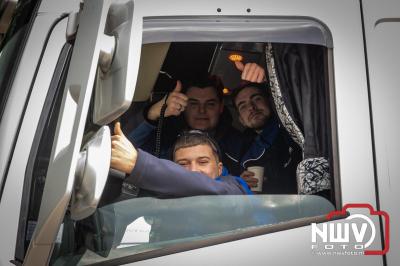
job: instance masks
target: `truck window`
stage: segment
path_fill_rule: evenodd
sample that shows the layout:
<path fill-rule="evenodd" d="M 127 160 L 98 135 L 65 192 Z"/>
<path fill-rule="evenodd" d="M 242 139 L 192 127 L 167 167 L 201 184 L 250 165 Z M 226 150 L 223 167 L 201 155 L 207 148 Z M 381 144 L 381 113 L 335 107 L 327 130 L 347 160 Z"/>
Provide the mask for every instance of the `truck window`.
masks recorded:
<path fill-rule="evenodd" d="M 223 68 L 224 52 L 235 51 L 255 55 L 259 64 L 265 68 L 271 96 L 271 106 L 279 124 L 285 131 L 289 140 L 302 150 L 303 158 L 298 164 L 298 174 L 292 177 L 298 181 L 298 193 L 260 194 L 249 196 L 201 196 L 163 199 L 148 196 L 140 198 L 140 193 L 121 198 L 123 175 L 110 171 L 102 201 L 94 214 L 82 220 L 72 220 L 68 209 L 65 215 L 54 245 L 51 263 L 74 264 L 78 263 L 87 264 L 106 261 L 119 264 L 245 238 L 293 228 L 324 220 L 323 216 L 335 209 L 337 199 L 334 195 L 338 178 L 333 166 L 335 155 L 332 147 L 334 142 L 331 124 L 334 114 L 329 103 L 329 92 L 334 88 L 328 83 L 331 68 L 328 58 L 331 53 L 330 49 L 323 45 L 291 42 L 253 42 L 245 44 L 241 42 L 215 42 L 212 38 L 209 42 L 165 42 L 160 42 L 163 47 L 165 59 L 152 68 L 152 85 L 143 86 L 144 80 L 140 78 L 140 71 L 134 98 L 133 113 L 140 114 L 140 108 L 135 109 L 135 102 L 145 106 L 157 81 L 159 72 L 167 73 L 177 79 L 184 76 L 213 71 L 224 79 L 226 84 L 236 84 L 228 77 L 236 70 L 216 71 Z M 232 114 L 233 125 L 239 130 L 245 130 L 239 125 L 239 118 L 230 98 L 236 88 L 232 85 L 224 89 L 224 102 Z M 47 169 L 46 161 L 50 158 L 49 149 L 41 148 L 42 140 L 38 149 L 44 154 L 35 155 L 35 165 L 40 166 L 36 172 L 40 178 Z M 44 140 L 52 137 L 56 127 L 51 127 L 58 119 L 56 104 L 48 111 L 46 122 L 49 130 L 41 136 Z M 92 122 L 94 97 L 88 113 L 82 145 L 100 127 Z M 31 200 L 31 205 L 43 200 L 38 186 L 38 198 Z M 130 127 L 134 129 L 143 121 L 137 118 Z M 154 90 L 154 95 L 162 96 L 167 90 Z M 141 61 L 141 70 L 146 60 L 153 61 L 142 54 Z M 158 42 L 143 43 L 144 46 L 158 44 Z M 128 114 L 120 120 L 131 121 Z M 206 55 L 193 60 L 195 54 Z M 186 54 L 182 51 L 185 46 L 189 47 Z M 41 186 L 46 180 L 37 179 Z M 59 86 L 63 90 L 62 78 Z M 56 97 L 54 103 L 60 100 Z M 109 195 L 115 192 L 115 197 Z"/>
<path fill-rule="evenodd" d="M 254 130 L 245 126 L 239 120 L 240 115 L 232 100 L 235 89 L 241 85 L 241 73 L 229 59 L 231 55 L 243 56 L 243 63 L 256 63 L 265 69 L 268 81 L 261 84 L 269 95 L 268 104 L 273 111 L 270 119 L 275 117 L 286 135 L 293 149 L 302 149 L 303 155 L 290 157 L 297 162 L 299 174 L 308 179 L 302 183 L 309 194 L 313 188 L 307 185 L 311 184 L 325 188 L 311 193 L 321 194 L 334 202 L 334 192 L 327 183 L 333 182 L 333 168 L 329 169 L 333 155 L 331 144 L 332 138 L 329 133 L 331 129 L 330 104 L 328 100 L 328 70 L 326 66 L 328 59 L 328 49 L 322 46 L 303 44 L 277 43 L 270 44 L 264 43 L 192 43 L 180 42 L 171 44 L 156 82 L 152 91 L 153 98 L 149 106 L 163 98 L 166 94 L 174 89 L 177 79 L 186 85 L 206 75 L 216 75 L 221 78 L 224 86 L 223 91 L 224 112 L 220 116 L 218 125 L 227 128 L 233 125 L 232 129 L 242 131 L 243 137 L 254 134 Z M 176 137 L 181 131 L 189 128 L 196 129 L 188 121 L 186 113 L 180 115 L 168 117 L 162 126 L 161 145 L 164 149 L 163 157 L 167 156 L 166 148 L 171 147 Z M 248 167 L 257 163 L 260 152 L 253 156 L 246 156 L 246 150 L 241 151 L 239 155 L 235 155 L 224 149 L 224 138 L 229 138 L 229 134 L 220 133 L 217 126 L 215 136 L 223 152 L 232 159 L 240 162 L 240 166 L 230 168 L 228 164 L 223 161 L 229 172 L 238 176 Z M 130 139 L 134 143 L 152 154 L 155 150 L 156 130 L 153 130 L 145 140 L 139 139 Z M 138 136 L 133 128 L 139 125 L 138 121 L 130 118 L 136 115 L 128 112 L 121 118 L 127 134 L 133 137 Z M 327 179 L 318 184 L 312 181 L 312 172 L 316 170 L 317 165 Z M 297 193 L 297 187 L 296 190 L 282 190 L 276 193 Z M 168 73 L 170 77 L 166 78 L 164 73 Z M 292 172 L 293 179 L 297 173 Z M 155 121 L 149 121 L 155 126 Z M 138 115 L 143 117 L 147 113 Z M 273 193 L 273 189 L 266 192 Z M 249 145 L 254 142 L 250 139 Z"/>
<path fill-rule="evenodd" d="M 200 196 L 176 199 L 160 199 L 153 197 L 143 197 L 139 196 L 121 197 L 121 178 L 110 173 L 100 206 L 95 214 L 83 220 L 74 222 L 66 215 L 60 235 L 61 243 L 57 243 L 52 259 L 55 263 L 63 261 L 86 264 L 104 261 L 118 263 L 135 261 L 136 255 L 141 254 L 149 258 L 162 254 L 156 250 L 165 249 L 183 251 L 182 246 L 203 242 L 208 243 L 218 243 L 219 239 L 240 239 L 256 233 L 262 234 L 279 230 L 272 225 L 285 222 L 288 229 L 304 224 L 335 209 L 334 205 L 335 199 L 331 190 L 317 191 L 308 194 L 304 191 L 299 194 L 260 194 L 252 196 Z M 175 78 L 180 77 L 184 79 L 188 76 L 194 77 L 208 71 L 214 62 L 216 49 L 221 49 L 222 43 L 171 43 L 160 72 L 155 82 L 152 96 L 161 99 L 166 88 L 162 77 L 167 73 Z M 297 44 L 271 44 L 276 50 L 274 72 L 278 66 L 281 75 L 296 76 L 296 65 L 285 68 L 285 58 L 292 56 L 307 56 L 319 58 L 313 63 L 326 65 L 327 48 L 320 46 Z M 143 122 L 143 110 L 149 102 L 137 101 L 121 119 L 125 125 L 125 130 L 134 129 Z M 323 84 L 321 88 L 325 88 L 328 71 L 325 67 L 308 66 L 312 70 L 308 73 L 316 84 Z M 323 146 L 326 150 L 320 150 L 321 157 L 325 156 L 326 163 L 331 161 L 332 151 L 329 138 L 311 140 Z M 234 122 L 241 131 L 238 115 L 229 98 L 234 87 L 226 87 L 224 101 L 232 113 Z M 322 131 L 327 133 L 329 129 L 329 105 L 324 101 L 326 105 L 320 106 Z M 254 57 L 265 67 L 272 62 L 263 62 L 269 44 L 262 42 L 259 56 Z M 87 137 L 98 128 L 88 118 L 86 126 Z M 325 169 L 325 176 L 334 176 L 332 169 Z M 228 75 L 235 69 L 221 71 L 220 75 Z M 303 170 L 307 176 L 307 164 L 315 159 L 310 158 Z M 285 119 L 292 115 L 286 110 L 286 114 L 281 114 Z M 151 90 L 141 92 L 149 98 Z M 267 73 L 270 80 L 274 78 L 271 71 Z M 296 132 L 292 131 L 290 136 L 295 140 Z M 299 122 L 300 130 L 304 130 L 305 125 Z M 226 76 L 227 83 L 235 83 Z M 302 86 L 295 83 L 286 86 L 298 85 L 298 91 Z M 286 106 L 293 112 L 295 106 Z M 310 91 L 311 96 L 315 96 L 316 91 Z M 298 223 L 293 221 L 299 219 L 303 222 Z M 312 154 L 312 149 L 305 153 Z M 310 89 L 313 84 L 307 84 Z M 273 112 L 283 112 L 281 109 Z M 193 59 L 197 64 L 192 64 Z"/>

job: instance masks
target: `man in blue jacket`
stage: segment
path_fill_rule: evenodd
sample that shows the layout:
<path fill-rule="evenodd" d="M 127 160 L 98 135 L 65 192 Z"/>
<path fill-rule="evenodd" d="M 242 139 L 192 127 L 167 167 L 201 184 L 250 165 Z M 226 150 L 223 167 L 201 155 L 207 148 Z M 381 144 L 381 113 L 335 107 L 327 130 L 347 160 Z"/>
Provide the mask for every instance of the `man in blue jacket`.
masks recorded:
<path fill-rule="evenodd" d="M 205 131 L 217 142 L 222 151 L 222 161 L 225 168 L 229 169 L 230 173 L 240 174 L 239 159 L 239 152 L 237 144 L 241 137 L 240 132 L 232 126 L 232 118 L 228 108 L 224 108 L 223 97 L 223 85 L 220 79 L 215 76 L 203 76 L 194 81 L 185 82 L 182 84 L 178 79 L 175 89 L 162 99 L 145 109 L 144 114 L 145 120 L 126 136 L 137 147 L 148 152 L 165 159 L 171 159 L 171 153 L 172 145 L 176 140 L 177 135 L 183 130 L 188 130 L 193 129 Z M 159 135 L 160 145 L 159 154 L 155 153 L 157 135 L 156 126 L 159 122 L 162 106 L 166 103 L 166 108 L 164 113 L 162 134 Z"/>
<path fill-rule="evenodd" d="M 262 189 L 262 193 L 273 194 L 297 194 L 296 168 L 301 159 L 301 150 L 299 146 L 293 142 L 283 127 L 279 124 L 278 119 L 273 113 L 268 102 L 268 94 L 266 90 L 266 84 L 254 83 L 247 83 L 236 89 L 232 96 L 233 103 L 239 113 L 239 120 L 247 129 L 244 134 L 249 137 L 248 149 L 241 157 L 241 164 L 244 170 L 241 176 L 248 183 L 250 187 L 256 186 L 258 180 L 254 178 L 254 173 L 246 170 L 249 166 L 260 166 L 264 167 L 264 180 Z"/>
<path fill-rule="evenodd" d="M 163 198 L 169 198 L 202 195 L 215 195 L 252 194 L 244 180 L 238 177 L 223 174 L 223 167 L 218 146 L 207 134 L 200 131 L 189 131 L 177 138 L 173 151 L 173 158 L 174 162 L 167 160 L 157 158 L 148 153 L 134 147 L 131 143 L 124 135 L 120 127 L 120 123 L 116 123 L 112 143 L 111 168 L 121 171 L 127 174 L 124 182 L 145 190 L 153 192 L 157 196 Z"/>

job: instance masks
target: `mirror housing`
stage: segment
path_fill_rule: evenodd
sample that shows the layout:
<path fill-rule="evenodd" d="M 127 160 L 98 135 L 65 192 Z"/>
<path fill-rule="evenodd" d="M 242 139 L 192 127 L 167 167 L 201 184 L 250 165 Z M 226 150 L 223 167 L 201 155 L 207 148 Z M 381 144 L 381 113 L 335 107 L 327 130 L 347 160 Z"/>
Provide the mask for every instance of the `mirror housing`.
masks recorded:
<path fill-rule="evenodd" d="M 99 125 L 104 125 L 110 123 L 121 115 L 129 108 L 133 98 L 138 73 L 141 50 L 141 32 L 137 36 L 133 36 L 133 11 L 134 5 L 133 0 L 122 0 L 113 2 L 110 6 L 107 15 L 104 33 L 100 41 L 102 44 L 99 59 L 99 66 L 97 70 L 95 85 L 95 101 L 93 118 L 93 122 Z"/>
<path fill-rule="evenodd" d="M 111 138 L 109 126 L 102 126 L 96 133 L 86 144 L 80 153 L 75 173 L 75 186 L 72 195 L 70 211 L 72 220 L 81 220 L 91 215 L 96 209 L 102 195 L 107 180 L 110 167 L 111 151 Z"/>

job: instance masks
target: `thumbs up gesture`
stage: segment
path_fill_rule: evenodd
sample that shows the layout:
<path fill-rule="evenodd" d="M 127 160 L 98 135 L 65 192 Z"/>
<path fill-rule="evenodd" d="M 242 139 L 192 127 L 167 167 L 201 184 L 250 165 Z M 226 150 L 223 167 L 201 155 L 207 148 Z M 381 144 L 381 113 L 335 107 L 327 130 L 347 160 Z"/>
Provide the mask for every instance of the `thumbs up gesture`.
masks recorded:
<path fill-rule="evenodd" d="M 185 94 L 181 93 L 182 88 L 182 84 L 178 79 L 175 89 L 169 94 L 167 99 L 166 101 L 167 107 L 165 113 L 165 117 L 173 116 L 177 116 L 181 114 L 185 109 L 187 105 L 188 99 L 188 98 Z M 167 96 L 166 96 L 158 102 L 153 105 L 149 110 L 148 115 L 147 113 L 147 118 L 154 121 L 158 119 L 160 116 L 161 109 L 164 103 Z"/>
<path fill-rule="evenodd" d="M 262 83 L 262 82 L 266 81 L 265 71 L 262 67 L 255 63 L 248 63 L 244 65 L 242 62 L 236 61 L 235 60 L 235 65 L 237 69 L 241 72 L 241 79 L 247 81 L 258 83 Z"/>
<path fill-rule="evenodd" d="M 121 126 L 119 122 L 116 122 L 114 129 L 114 134 L 111 138 L 111 168 L 121 171 L 127 174 L 131 173 L 136 163 L 137 157 L 137 151 L 129 140 L 126 138 L 121 129 Z"/>

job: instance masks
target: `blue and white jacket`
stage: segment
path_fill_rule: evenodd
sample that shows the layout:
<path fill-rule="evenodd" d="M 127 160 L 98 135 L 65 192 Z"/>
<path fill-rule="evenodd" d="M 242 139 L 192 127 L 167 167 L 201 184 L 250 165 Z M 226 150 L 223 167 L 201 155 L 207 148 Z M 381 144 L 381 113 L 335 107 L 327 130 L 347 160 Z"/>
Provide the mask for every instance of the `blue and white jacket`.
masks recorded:
<path fill-rule="evenodd" d="M 157 197 L 166 198 L 181 197 L 203 195 L 244 195 L 252 193 L 244 180 L 239 177 L 225 174 L 213 179 L 201 173 L 189 171 L 177 164 L 171 161 L 157 158 L 150 154 L 139 149 L 136 164 L 130 175 L 125 178 L 125 181 L 139 188 L 153 192 Z"/>
<path fill-rule="evenodd" d="M 264 166 L 264 176 L 263 193 L 272 194 L 296 194 L 297 192 L 296 169 L 298 164 L 302 159 L 302 155 L 300 147 L 294 142 L 283 128 L 279 124 L 275 117 L 271 117 L 267 122 L 260 134 L 256 134 L 253 131 L 253 136 L 248 149 L 241 157 L 240 164 L 243 170 L 248 168 L 250 166 Z"/>

